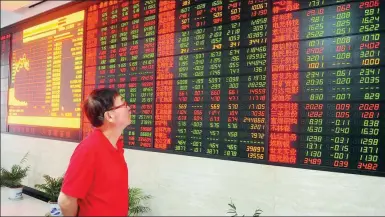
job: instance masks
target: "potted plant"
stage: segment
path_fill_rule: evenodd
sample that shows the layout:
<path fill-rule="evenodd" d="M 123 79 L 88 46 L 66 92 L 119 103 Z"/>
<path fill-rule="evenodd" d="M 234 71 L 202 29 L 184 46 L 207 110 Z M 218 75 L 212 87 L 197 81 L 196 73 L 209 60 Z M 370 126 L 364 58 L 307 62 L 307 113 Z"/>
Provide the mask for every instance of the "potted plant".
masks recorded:
<path fill-rule="evenodd" d="M 235 205 L 232 201 L 231 199 L 231 201 L 228 205 L 230 206 L 230 208 L 227 213 L 231 213 L 232 215 L 232 217 L 238 216 L 237 209 Z M 256 209 L 253 215 L 251 216 L 255 217 L 259 217 L 262 212 L 262 210 L 260 209 Z M 244 214 L 243 217 L 245 216 Z"/>
<path fill-rule="evenodd" d="M 58 202 L 58 198 L 60 193 L 63 181 L 63 176 L 56 178 L 54 178 L 48 175 L 43 175 L 45 182 L 44 184 L 36 184 L 35 187 L 39 190 L 43 191 L 48 197 L 49 199 L 48 203 L 49 203 L 50 216 L 61 216 L 61 211 L 59 206 L 57 202 Z"/>
<path fill-rule="evenodd" d="M 22 192 L 23 188 L 22 181 L 27 175 L 28 172 L 30 168 L 30 166 L 22 167 L 21 164 L 22 164 L 27 160 L 28 152 L 22 159 L 20 162 L 20 165 L 18 164 L 13 165 L 10 170 L 8 170 L 2 167 L 1 170 L 1 185 L 9 188 L 9 199 L 14 200 L 18 200 L 22 199 Z"/>
<path fill-rule="evenodd" d="M 129 209 L 128 216 L 135 216 L 151 211 L 151 209 L 143 204 L 142 202 L 151 198 L 152 198 L 151 195 L 147 195 L 143 194 L 143 191 L 139 188 L 129 188 L 128 192 L 129 196 Z"/>

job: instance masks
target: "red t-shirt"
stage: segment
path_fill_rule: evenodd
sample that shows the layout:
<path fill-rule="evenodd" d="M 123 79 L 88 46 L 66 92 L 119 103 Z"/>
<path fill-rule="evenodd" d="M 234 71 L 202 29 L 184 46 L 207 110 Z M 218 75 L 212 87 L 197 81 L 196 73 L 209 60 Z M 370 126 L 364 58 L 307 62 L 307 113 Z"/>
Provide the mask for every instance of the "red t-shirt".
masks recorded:
<path fill-rule="evenodd" d="M 119 141 L 116 150 L 100 130 L 96 129 L 78 145 L 73 154 L 66 172 L 61 191 L 67 195 L 78 198 L 79 212 L 79 216 L 127 216 L 128 210 L 128 169 L 123 155 L 124 151 L 122 141 Z"/>

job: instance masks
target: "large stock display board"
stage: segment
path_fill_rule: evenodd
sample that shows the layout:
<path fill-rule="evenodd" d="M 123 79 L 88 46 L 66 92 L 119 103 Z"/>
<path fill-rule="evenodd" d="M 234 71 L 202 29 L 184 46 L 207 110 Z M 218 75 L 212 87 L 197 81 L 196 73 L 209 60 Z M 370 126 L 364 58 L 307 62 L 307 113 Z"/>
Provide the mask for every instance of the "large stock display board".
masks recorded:
<path fill-rule="evenodd" d="M 87 4 L 84 28 L 84 98 L 93 88 L 108 87 L 116 88 L 128 101 L 133 112 L 132 123 L 123 133 L 125 147 L 191 155 L 322 170 L 385 176 L 385 49 L 385 2 L 381 0 L 311 0 L 307 1 L 293 0 L 124 0 Z M 91 128 L 87 120 L 83 119 L 82 131 L 84 138 Z"/>

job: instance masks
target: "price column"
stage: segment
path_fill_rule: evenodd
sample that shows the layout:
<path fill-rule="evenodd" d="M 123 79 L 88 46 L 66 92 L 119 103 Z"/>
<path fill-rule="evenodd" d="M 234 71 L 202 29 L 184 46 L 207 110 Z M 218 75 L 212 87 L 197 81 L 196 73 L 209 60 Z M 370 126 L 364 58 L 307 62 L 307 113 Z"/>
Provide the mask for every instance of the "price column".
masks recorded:
<path fill-rule="evenodd" d="M 324 127 L 326 124 L 327 112 L 326 105 L 323 104 L 322 100 L 324 100 L 324 84 L 326 84 L 325 73 L 329 73 L 324 69 L 325 55 L 325 39 L 312 39 L 304 42 L 306 43 L 306 50 L 301 49 L 302 53 L 305 57 L 305 63 L 307 71 L 302 72 L 300 76 L 302 81 L 304 81 L 301 85 L 302 99 L 300 116 L 301 118 L 301 131 L 299 153 L 300 157 L 299 162 L 302 164 L 319 165 L 323 164 L 322 159 L 329 153 L 323 153 L 326 148 L 327 138 L 323 134 L 326 128 Z M 310 24 L 307 30 L 306 38 L 322 37 L 324 33 L 324 12 L 323 8 L 307 10 L 306 15 Z"/>
<path fill-rule="evenodd" d="M 267 63 L 268 51 L 267 47 L 268 23 L 267 11 L 269 8 L 268 1 L 248 1 L 242 3 L 242 16 L 248 20 L 241 23 L 241 47 L 242 45 L 240 62 L 246 64 L 241 64 L 240 91 L 240 101 L 243 106 L 239 109 L 240 114 L 239 149 L 240 149 L 239 156 L 255 160 L 266 160 L 267 147 L 266 138 L 269 136 L 265 134 L 267 129 L 266 126 L 267 122 L 266 118 L 268 114 L 266 103 L 267 79 Z"/>
<path fill-rule="evenodd" d="M 188 142 L 188 138 L 190 138 L 191 134 L 191 128 L 187 126 L 191 126 L 188 122 L 189 113 L 188 104 L 191 103 L 192 94 L 191 87 L 191 82 L 193 81 L 187 79 L 191 73 L 193 62 L 192 60 L 193 56 L 188 54 L 190 45 L 190 40 L 193 36 L 190 36 L 190 31 L 183 31 L 178 38 L 177 44 L 179 44 L 181 56 L 169 57 L 175 59 L 175 66 L 173 69 L 176 73 L 174 74 L 176 79 L 174 82 L 175 90 L 173 106 L 173 110 L 176 115 L 172 123 L 172 132 L 170 135 L 174 147 L 172 148 L 176 151 L 185 152 L 191 148 L 187 146 Z M 190 28 L 190 12 L 189 7 L 185 7 L 178 10 L 180 22 L 182 23 L 182 29 L 185 30 Z"/>
<path fill-rule="evenodd" d="M 74 73 L 75 71 L 74 77 L 70 82 L 70 87 L 72 91 L 73 97 L 73 102 L 76 105 L 75 112 L 74 116 L 79 117 L 81 117 L 81 105 L 80 105 L 82 98 L 81 91 L 82 93 L 83 69 L 83 40 L 84 30 L 82 26 L 83 24 L 81 23 L 77 23 L 78 27 L 76 31 L 76 36 L 72 41 L 74 47 L 71 49 L 71 53 L 74 60 Z"/>
<path fill-rule="evenodd" d="M 209 154 L 219 154 L 220 136 L 220 128 L 221 118 L 222 120 L 220 111 L 221 107 L 221 77 L 210 77 L 206 79 L 208 79 L 209 102 L 207 105 L 207 109 L 205 109 L 208 121 L 208 132 L 203 132 L 210 134 L 204 137 L 208 140 L 206 144 L 207 144 L 206 153 Z M 209 66 L 209 71 L 210 76 L 212 74 L 221 73 L 221 68 L 222 62 L 221 57 L 222 51 L 218 50 L 219 51 L 213 51 L 209 53 L 210 57 L 209 58 L 210 63 Z M 228 155 L 232 153 L 225 151 Z"/>
<path fill-rule="evenodd" d="M 384 24 L 380 22 L 380 7 L 385 2 L 379 1 L 364 1 L 359 6 L 360 10 L 364 11 L 364 15 L 361 19 L 361 24 L 359 29 L 362 34 L 359 37 L 359 56 L 362 67 L 359 71 L 359 98 L 364 100 L 356 106 L 358 106 L 356 118 L 360 120 L 357 134 L 359 138 L 354 139 L 353 144 L 357 153 L 357 161 L 354 165 L 357 169 L 362 170 L 376 171 L 379 170 L 385 171 L 384 163 L 385 149 L 383 144 L 385 140 L 384 132 L 385 126 L 385 91 L 384 84 L 385 78 L 384 73 L 385 69 L 378 65 L 384 65 L 385 60 L 384 55 L 380 53 L 384 48 L 384 32 L 371 32 L 372 27 L 384 29 Z"/>
<path fill-rule="evenodd" d="M 223 31 L 228 43 L 225 47 L 229 47 L 231 50 L 223 51 L 224 55 L 223 59 L 227 60 L 223 64 L 225 71 L 229 72 L 222 79 L 222 99 L 220 113 L 221 113 L 222 123 L 220 134 L 222 139 L 221 143 L 223 152 L 223 155 L 227 156 L 229 155 L 233 156 L 234 155 L 238 156 L 239 152 L 239 126 L 240 110 L 239 97 L 240 75 L 240 60 L 241 52 L 240 54 L 241 32 L 241 2 L 236 0 L 230 0 L 227 6 L 227 10 L 230 12 L 229 17 L 232 22 Z"/>
<path fill-rule="evenodd" d="M 323 109 L 324 105 L 321 102 L 323 95 L 323 88 L 325 71 L 318 71 L 324 67 L 324 39 L 314 39 L 305 42 L 307 47 L 304 53 L 306 67 L 310 70 L 301 73 L 301 80 L 306 81 L 302 84 L 303 100 L 305 101 L 301 106 L 301 120 L 302 130 L 299 131 L 305 134 L 300 136 L 300 156 L 301 154 L 300 163 L 309 164 L 315 164 L 320 165 L 322 161 L 322 149 L 325 138 L 320 135 L 323 131 L 324 120 L 322 119 L 324 115 Z M 303 14 L 307 14 L 302 24 L 306 28 L 305 34 L 303 34 L 303 38 L 315 38 L 324 36 L 324 31 L 325 27 L 324 23 L 325 17 L 324 8 L 316 8 L 301 12 Z M 303 7 L 310 7 L 319 6 L 324 3 L 319 3 L 309 2 L 309 4 Z"/>
<path fill-rule="evenodd" d="M 132 38 L 129 35 L 130 22 L 129 19 L 130 11 L 130 7 L 132 7 L 133 6 L 129 4 L 129 1 L 124 1 L 124 2 L 120 4 L 120 10 L 117 11 L 119 12 L 120 11 L 120 16 L 118 16 L 118 21 L 120 18 L 121 23 L 118 23 L 118 38 L 117 55 L 116 53 L 117 59 L 117 65 L 119 70 L 115 72 L 117 73 L 117 81 L 120 82 L 125 83 L 129 81 L 128 79 L 129 69 L 130 71 L 127 55 L 128 57 L 128 41 Z"/>
<path fill-rule="evenodd" d="M 129 70 L 129 66 L 127 58 L 128 37 L 127 35 L 129 30 L 128 29 L 129 21 L 122 21 L 124 22 L 118 24 L 118 42 L 116 57 L 118 70 L 116 70 L 116 81 L 124 83 L 128 82 L 128 77 L 127 75 Z M 126 10 L 123 7 L 122 10 Z"/>
<path fill-rule="evenodd" d="M 223 20 L 223 1 L 215 1 L 207 4 L 211 10 L 204 9 L 208 15 L 208 19 L 204 20 L 204 23 L 200 22 L 195 23 L 198 25 L 201 24 L 205 25 L 207 20 L 212 20 L 212 23 L 216 25 L 212 27 L 214 29 L 208 35 L 211 46 L 211 52 L 207 53 L 208 57 L 209 66 L 207 70 L 208 80 L 207 88 L 208 92 L 208 99 L 207 109 L 205 109 L 205 118 L 209 123 L 204 125 L 209 129 L 202 133 L 209 135 L 204 136 L 206 139 L 205 144 L 206 154 L 212 154 L 217 155 L 221 154 L 221 149 L 222 149 L 220 140 L 221 138 L 220 131 L 221 124 L 225 119 L 221 115 L 221 107 L 223 104 L 224 97 L 221 95 L 227 90 L 221 90 L 221 78 L 217 77 L 221 75 L 224 76 L 222 67 L 224 64 L 222 60 L 222 55 L 226 52 L 221 50 L 222 46 L 224 33 L 222 24 Z M 231 151 L 226 151 L 226 147 L 224 147 L 224 155 L 231 156 Z M 236 154 L 236 152 L 232 154 Z"/>
<path fill-rule="evenodd" d="M 138 87 L 140 84 L 138 80 L 139 76 L 138 76 L 139 42 L 139 24 L 140 22 L 139 15 L 140 10 L 138 1 L 134 1 L 130 6 L 129 11 L 129 15 L 133 19 L 128 21 L 128 31 L 127 35 L 128 41 L 122 44 L 122 48 L 126 50 L 125 54 L 127 55 L 125 59 L 130 62 L 127 63 L 128 69 L 126 73 L 126 80 L 128 84 L 126 95 L 128 97 L 128 101 L 131 106 L 132 112 L 131 118 L 132 120 L 132 124 L 126 128 L 124 134 L 128 141 L 128 146 L 137 146 L 137 139 L 140 133 L 137 129 L 140 124 L 139 116 L 140 116 L 138 105 L 140 98 L 138 95 L 139 89 Z"/>
<path fill-rule="evenodd" d="M 49 55 L 47 55 L 46 76 L 46 89 L 45 104 L 48 105 L 51 103 L 52 97 L 52 86 L 53 62 L 53 47 L 52 38 L 48 38 L 47 54 L 51 54 Z"/>
<path fill-rule="evenodd" d="M 322 165 L 323 150 L 325 149 L 326 138 L 322 134 L 324 130 L 326 111 L 322 102 L 324 95 L 325 71 L 321 70 L 324 68 L 325 52 L 324 39 L 313 39 L 316 38 L 323 37 L 325 33 L 325 12 L 324 8 L 313 8 L 299 13 L 307 15 L 302 21 L 302 26 L 306 27 L 302 38 L 312 39 L 305 41 L 306 45 L 306 50 L 301 52 L 305 59 L 304 64 L 308 70 L 301 73 L 300 77 L 303 82 L 301 85 L 302 98 L 303 102 L 300 107 L 301 125 L 300 147 L 299 152 L 300 157 L 299 161 L 301 164 Z M 322 2 L 311 2 L 303 8 L 321 6 Z"/>
<path fill-rule="evenodd" d="M 174 81 L 175 91 L 174 97 L 175 101 L 173 105 L 173 111 L 175 111 L 176 116 L 172 122 L 175 129 L 172 129 L 173 133 L 170 135 L 173 140 L 174 150 L 177 151 L 185 152 L 188 150 L 187 143 L 187 138 L 189 138 L 191 133 L 187 123 L 188 113 L 188 103 L 191 103 L 192 92 L 190 91 L 191 85 L 191 81 L 186 78 L 190 77 L 192 65 L 193 64 L 191 60 L 193 56 L 188 54 L 188 51 L 190 43 L 190 31 L 183 31 L 178 39 L 178 43 L 181 50 L 181 55 L 173 57 L 170 57 L 175 59 L 175 66 L 173 69 L 176 71 L 175 76 L 176 80 Z M 189 27 L 189 19 L 190 13 L 186 11 L 182 8 L 180 11 L 180 17 L 187 27 Z"/>
<path fill-rule="evenodd" d="M 100 21 L 101 19 L 101 27 L 99 27 L 100 31 L 100 32 L 96 37 L 100 36 L 97 46 L 98 46 L 97 51 L 97 62 L 96 60 L 97 67 L 101 70 L 97 70 L 96 74 L 97 78 L 97 79 L 96 83 L 100 84 L 104 84 L 108 83 L 108 78 L 106 77 L 109 66 L 107 64 L 108 47 L 112 45 L 107 45 L 108 41 L 108 35 L 109 37 L 108 31 L 109 27 L 106 25 L 108 25 L 109 13 L 108 14 L 109 10 L 108 4 L 102 3 L 100 3 L 99 6 L 101 16 Z"/>
<path fill-rule="evenodd" d="M 118 31 L 117 33 L 118 28 L 118 24 L 112 24 L 106 29 L 108 29 L 109 39 L 107 43 L 108 43 L 108 51 L 107 56 L 108 60 L 107 61 L 107 65 L 106 65 L 108 68 L 106 76 L 106 83 L 111 84 L 113 84 L 117 82 L 116 77 L 117 77 L 116 73 L 117 63 L 116 65 L 117 59 L 117 43 Z M 117 5 L 113 5 L 112 7 L 117 7 Z"/>
<path fill-rule="evenodd" d="M 204 104 L 208 108 L 204 109 L 206 119 L 209 123 L 204 125 L 209 129 L 202 133 L 204 134 L 208 133 L 208 135 L 204 136 L 206 139 L 205 144 L 206 154 L 213 154 L 217 155 L 221 153 L 219 151 L 220 143 L 220 123 L 224 120 L 223 116 L 221 119 L 221 101 L 223 101 L 223 97 L 221 97 L 221 78 L 217 77 L 223 72 L 222 67 L 223 65 L 222 56 L 225 51 L 220 50 L 222 46 L 223 25 L 217 25 L 213 27 L 213 32 L 210 32 L 209 37 L 212 47 L 211 46 L 212 52 L 207 53 L 208 57 L 208 78 L 204 78 L 208 80 L 207 88 L 208 90 L 208 104 Z M 223 10 L 222 2 L 212 2 L 210 13 L 212 13 L 216 24 L 220 24 L 222 21 L 222 8 Z M 231 153 L 231 151 L 227 151 L 225 146 L 224 155 L 229 156 L 236 153 Z"/>
<path fill-rule="evenodd" d="M 147 15 L 141 18 L 141 22 L 145 28 L 141 28 L 144 32 L 143 36 L 145 37 L 141 45 L 142 47 L 141 51 L 142 55 L 141 57 L 142 61 L 139 62 L 138 71 L 138 81 L 140 85 L 140 89 L 139 90 L 140 94 L 139 96 L 141 100 L 137 105 L 137 109 L 139 109 L 139 116 L 138 121 L 140 121 L 140 133 L 138 139 L 141 147 L 153 147 L 152 141 L 153 135 L 153 124 L 154 120 L 152 115 L 154 111 L 153 106 L 154 92 L 155 56 L 156 37 L 155 39 L 156 31 L 156 8 L 156 0 L 149 0 L 144 2 L 145 6 L 140 6 L 145 9 L 141 13 Z"/>
<path fill-rule="evenodd" d="M 51 108 L 51 116 L 59 116 L 60 93 L 61 85 L 61 79 L 62 51 L 62 43 L 63 42 L 59 41 L 54 43 L 53 51 L 52 78 L 52 87 Z"/>

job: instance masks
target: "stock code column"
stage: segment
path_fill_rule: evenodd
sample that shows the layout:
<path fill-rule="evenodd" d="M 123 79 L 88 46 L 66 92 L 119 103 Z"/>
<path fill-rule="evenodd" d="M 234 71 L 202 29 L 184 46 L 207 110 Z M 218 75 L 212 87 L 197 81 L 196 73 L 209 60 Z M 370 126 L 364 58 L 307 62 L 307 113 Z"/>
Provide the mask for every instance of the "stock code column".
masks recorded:
<path fill-rule="evenodd" d="M 130 126 L 126 128 L 123 134 L 124 141 L 126 146 L 131 146 L 152 147 L 153 129 L 153 110 L 154 88 L 156 29 L 156 16 L 157 0 L 135 0 L 125 1 L 108 1 L 93 5 L 88 8 L 87 19 L 87 29 L 85 83 L 85 97 L 94 87 L 108 87 L 117 88 L 122 96 L 124 96 L 130 107 L 132 112 L 132 122 Z M 83 128 L 84 136 L 89 129 L 89 124 L 85 123 Z"/>
<path fill-rule="evenodd" d="M 385 2 L 378 0 L 352 1 L 332 0 L 317 1 L 273 1 L 272 89 L 270 149 L 270 161 L 276 162 L 305 165 L 312 168 L 320 167 L 335 168 L 340 171 L 374 171 L 385 172 L 385 86 L 385 77 L 384 72 L 385 58 L 384 54 L 385 44 Z"/>
<path fill-rule="evenodd" d="M 155 139 L 155 148 L 166 149 L 183 152 L 190 152 L 230 157 L 250 158 L 256 160 L 265 160 L 266 120 L 267 61 L 268 51 L 267 47 L 268 21 L 267 15 L 269 7 L 267 1 L 255 0 L 201 1 L 180 0 L 174 1 L 160 2 L 159 14 L 157 68 Z"/>

